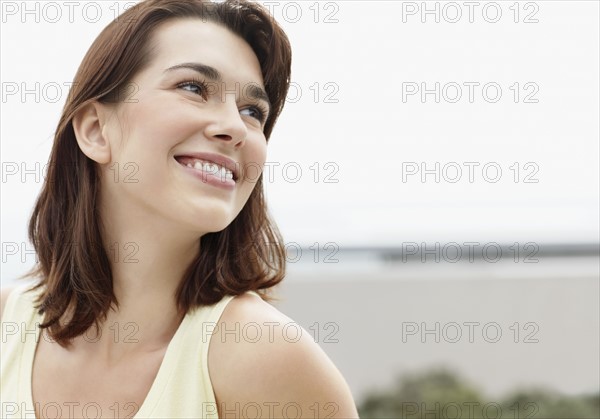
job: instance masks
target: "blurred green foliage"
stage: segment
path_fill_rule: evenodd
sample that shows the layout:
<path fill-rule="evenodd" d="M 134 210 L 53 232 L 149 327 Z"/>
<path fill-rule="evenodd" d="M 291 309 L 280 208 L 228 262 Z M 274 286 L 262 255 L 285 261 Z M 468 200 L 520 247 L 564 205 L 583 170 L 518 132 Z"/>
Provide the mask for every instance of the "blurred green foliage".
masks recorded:
<path fill-rule="evenodd" d="M 499 400 L 489 400 L 473 386 L 466 382 L 455 373 L 443 368 L 438 368 L 423 373 L 410 375 L 396 381 L 395 385 L 389 390 L 370 393 L 358 406 L 359 416 L 363 419 L 529 419 L 600 419 L 600 393 L 590 395 L 566 396 L 546 389 L 538 388 L 517 390 Z"/>

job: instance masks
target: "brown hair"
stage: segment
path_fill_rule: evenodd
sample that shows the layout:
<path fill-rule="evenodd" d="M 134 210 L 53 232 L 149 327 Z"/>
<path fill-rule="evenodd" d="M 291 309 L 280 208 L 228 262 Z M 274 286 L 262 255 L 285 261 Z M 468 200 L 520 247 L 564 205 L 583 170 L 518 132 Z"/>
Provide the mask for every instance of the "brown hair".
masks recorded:
<path fill-rule="evenodd" d="M 112 286 L 112 274 L 106 249 L 96 244 L 103 243 L 97 206 L 100 187 L 100 180 L 96 163 L 83 154 L 76 141 L 72 121 L 77 112 L 92 101 L 110 102 L 123 91 L 134 76 L 151 62 L 152 50 L 149 41 L 158 25 L 174 18 L 198 18 L 223 25 L 242 38 L 251 46 L 259 61 L 265 87 L 272 109 L 263 129 L 267 141 L 283 107 L 290 83 L 291 63 L 291 50 L 288 38 L 262 5 L 246 1 L 232 0 L 216 3 L 200 0 L 145 0 L 128 9 L 104 29 L 91 46 L 79 67 L 56 130 L 46 178 L 30 219 L 28 233 L 38 257 L 38 263 L 25 277 L 39 277 L 39 282 L 31 289 L 41 289 L 36 309 L 46 316 L 41 328 L 48 328 L 53 339 L 63 346 L 68 346 L 70 340 L 82 334 L 105 318 L 111 304 L 118 305 Z M 258 291 L 265 300 L 274 299 L 266 294 L 266 290 L 280 282 L 285 276 L 285 252 L 282 238 L 266 207 L 261 175 L 245 206 L 229 226 L 220 232 L 209 233 L 201 237 L 199 255 L 187 269 L 176 292 L 177 307 L 184 313 L 197 306 L 216 303 L 226 295 L 238 295 L 250 290 Z M 66 312 L 70 314 L 68 322 L 59 321 Z"/>

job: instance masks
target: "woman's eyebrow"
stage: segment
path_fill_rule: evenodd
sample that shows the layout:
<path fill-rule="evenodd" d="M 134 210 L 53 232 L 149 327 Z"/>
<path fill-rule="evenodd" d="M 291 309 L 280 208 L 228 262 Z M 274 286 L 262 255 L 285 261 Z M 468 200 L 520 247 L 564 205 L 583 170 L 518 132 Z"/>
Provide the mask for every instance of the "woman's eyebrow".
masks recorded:
<path fill-rule="evenodd" d="M 163 72 L 166 73 L 181 69 L 190 69 L 203 75 L 213 81 L 222 82 L 223 78 L 220 72 L 215 68 L 211 66 L 199 63 L 189 62 L 191 63 L 182 63 L 168 68 Z M 257 84 L 253 82 L 243 89 L 250 98 L 264 101 L 269 105 L 269 111 L 272 107 L 268 96 L 264 89 L 263 89 Z"/>
<path fill-rule="evenodd" d="M 183 63 L 167 68 L 164 73 L 165 73 L 180 69 L 190 69 L 197 72 L 202 74 L 213 81 L 222 82 L 222 77 L 219 71 L 215 68 L 204 64 L 198 63 Z"/>

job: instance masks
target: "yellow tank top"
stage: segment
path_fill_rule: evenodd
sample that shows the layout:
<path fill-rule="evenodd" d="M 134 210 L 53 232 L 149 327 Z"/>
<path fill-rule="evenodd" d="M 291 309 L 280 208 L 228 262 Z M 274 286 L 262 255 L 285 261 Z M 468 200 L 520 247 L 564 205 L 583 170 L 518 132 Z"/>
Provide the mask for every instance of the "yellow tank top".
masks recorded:
<path fill-rule="evenodd" d="M 226 306 L 235 296 L 226 296 L 215 304 L 198 308 L 189 312 L 184 318 L 169 344 L 155 379 L 144 401 L 133 419 L 170 418 L 218 418 L 217 407 L 208 370 L 208 349 L 213 328 L 218 322 Z M 37 343 L 41 336 L 37 327 L 43 320 L 34 307 L 34 299 L 38 291 L 25 292 L 31 286 L 27 284 L 14 289 L 7 299 L 2 316 L 2 338 L 0 360 L 0 390 L 1 418 L 35 418 L 32 395 L 32 367 Z M 69 412 L 66 405 L 64 412 Z M 44 411 L 42 406 L 37 411 Z M 247 291 L 258 295 L 255 291 Z"/>

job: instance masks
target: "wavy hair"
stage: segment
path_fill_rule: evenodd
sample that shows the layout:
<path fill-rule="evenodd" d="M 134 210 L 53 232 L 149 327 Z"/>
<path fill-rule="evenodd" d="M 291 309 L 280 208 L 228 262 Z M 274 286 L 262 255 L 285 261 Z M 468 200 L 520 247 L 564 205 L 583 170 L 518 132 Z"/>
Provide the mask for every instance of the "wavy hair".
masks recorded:
<path fill-rule="evenodd" d="M 171 19 L 197 18 L 223 25 L 242 38 L 251 46 L 259 61 L 266 91 L 273 108 L 264 126 L 264 133 L 267 141 L 283 108 L 290 82 L 291 66 L 291 48 L 287 36 L 262 5 L 248 1 L 232 0 L 216 3 L 200 0 L 144 0 L 127 10 L 105 28 L 94 41 L 84 58 L 76 74 L 55 133 L 46 177 L 29 222 L 28 233 L 39 261 L 24 277 L 35 277 L 39 280 L 31 290 L 40 290 L 36 308 L 45 318 L 40 327 L 47 328 L 52 338 L 63 346 L 69 346 L 70 340 L 84 333 L 93 325 L 98 328 L 113 303 L 119 307 L 113 291 L 113 277 L 106 249 L 96 243 L 102 243 L 100 217 L 98 210 L 100 179 L 97 165 L 81 151 L 77 143 L 72 123 L 74 115 L 93 100 L 105 103 L 118 101 L 134 76 L 147 67 L 152 60 L 153 51 L 149 41 L 159 25 Z M 275 299 L 267 294 L 267 289 L 279 283 L 285 276 L 285 251 L 281 235 L 266 206 L 261 175 L 241 212 L 224 230 L 201 236 L 199 254 L 186 270 L 176 293 L 177 308 L 185 314 L 194 307 L 216 303 L 226 295 L 238 295 L 250 290 L 256 291 L 267 301 Z M 60 319 L 65 313 L 69 314 L 67 322 Z"/>

